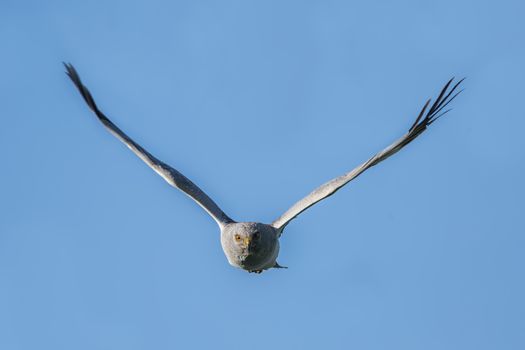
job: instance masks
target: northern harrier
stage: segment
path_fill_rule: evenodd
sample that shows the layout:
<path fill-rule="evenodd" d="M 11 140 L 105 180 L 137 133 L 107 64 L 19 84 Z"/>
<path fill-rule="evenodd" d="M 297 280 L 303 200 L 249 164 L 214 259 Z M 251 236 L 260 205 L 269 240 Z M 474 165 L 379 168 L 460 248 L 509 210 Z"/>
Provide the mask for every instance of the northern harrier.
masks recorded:
<path fill-rule="evenodd" d="M 196 185 L 180 172 L 156 158 L 134 141 L 121 130 L 100 111 L 88 89 L 83 85 L 79 76 L 72 64 L 65 64 L 67 73 L 90 108 L 107 129 L 172 186 L 182 191 L 200 205 L 217 223 L 221 232 L 221 244 L 224 252 L 230 264 L 248 271 L 259 273 L 266 269 L 282 267 L 276 261 L 279 251 L 279 239 L 286 225 L 304 211 L 318 202 L 330 196 L 366 170 L 378 164 L 403 148 L 421 134 L 435 121 L 450 110 L 443 110 L 462 90 L 455 92 L 463 80 L 459 81 L 449 89 L 453 79 L 449 80 L 443 88 L 434 103 L 430 105 L 430 98 L 425 104 L 407 133 L 395 142 L 366 161 L 351 171 L 327 182 L 296 203 L 282 215 L 270 224 L 255 222 L 236 222 L 223 212 L 217 204 Z"/>

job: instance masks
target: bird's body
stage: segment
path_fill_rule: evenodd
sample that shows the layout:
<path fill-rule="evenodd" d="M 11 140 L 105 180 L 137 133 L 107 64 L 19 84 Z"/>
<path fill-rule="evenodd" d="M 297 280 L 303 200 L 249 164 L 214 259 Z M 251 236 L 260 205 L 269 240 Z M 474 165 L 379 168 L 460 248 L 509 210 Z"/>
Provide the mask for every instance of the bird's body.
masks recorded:
<path fill-rule="evenodd" d="M 276 261 L 279 251 L 279 233 L 277 229 L 270 225 L 254 222 L 236 222 L 225 225 L 221 230 L 221 244 L 229 263 L 233 266 L 241 268 L 250 272 L 259 272 L 274 267 L 280 267 Z"/>
<path fill-rule="evenodd" d="M 236 222 L 223 212 L 218 205 L 195 184 L 178 171 L 156 158 L 129 137 L 104 115 L 98 108 L 88 89 L 83 85 L 78 74 L 72 65 L 65 64 L 67 73 L 90 108 L 107 129 L 172 186 L 181 190 L 201 206 L 216 222 L 220 228 L 222 248 L 230 264 L 247 271 L 259 273 L 270 268 L 282 268 L 277 262 L 279 251 L 279 239 L 286 225 L 301 213 L 316 203 L 328 197 L 365 171 L 396 153 L 426 130 L 434 121 L 449 111 L 444 109 L 461 91 L 454 93 L 462 80 L 457 83 L 448 91 L 452 78 L 444 87 L 436 100 L 427 111 L 430 101 L 428 100 L 408 132 L 398 140 L 351 171 L 327 182 L 296 203 L 275 221 L 270 224 L 254 222 Z"/>

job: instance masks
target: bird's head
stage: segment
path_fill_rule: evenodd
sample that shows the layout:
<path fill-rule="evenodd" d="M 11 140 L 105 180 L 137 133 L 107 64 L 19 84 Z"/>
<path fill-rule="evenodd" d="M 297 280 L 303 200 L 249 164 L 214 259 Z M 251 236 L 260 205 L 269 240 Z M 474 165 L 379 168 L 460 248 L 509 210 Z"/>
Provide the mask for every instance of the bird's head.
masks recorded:
<path fill-rule="evenodd" d="M 271 226 L 259 223 L 245 222 L 240 223 L 233 223 L 224 227 L 221 237 L 221 242 L 225 253 L 231 265 L 243 268 L 252 268 L 268 260 L 269 258 L 269 253 L 273 252 L 277 239 L 276 230 Z"/>

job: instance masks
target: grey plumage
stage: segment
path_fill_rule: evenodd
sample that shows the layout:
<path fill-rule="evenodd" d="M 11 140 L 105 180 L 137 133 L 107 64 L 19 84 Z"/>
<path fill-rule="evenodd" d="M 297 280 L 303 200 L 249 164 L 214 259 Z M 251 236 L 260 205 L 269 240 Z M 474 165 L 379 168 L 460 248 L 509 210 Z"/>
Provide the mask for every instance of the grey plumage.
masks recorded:
<path fill-rule="evenodd" d="M 454 79 L 450 79 L 444 87 L 436 100 L 426 114 L 424 114 L 430 102 L 430 98 L 425 104 L 415 121 L 407 133 L 395 142 L 360 165 L 349 172 L 339 177 L 333 179 L 317 188 L 304 198 L 297 202 L 271 225 L 282 231 L 287 224 L 305 210 L 316 203 L 332 195 L 342 187 L 365 171 L 396 153 L 422 133 L 426 128 L 443 115 L 451 110 L 442 111 L 461 91 L 454 93 L 464 79 L 459 80 L 447 94 L 447 90 Z"/>
<path fill-rule="evenodd" d="M 226 224 L 233 222 L 218 206 L 214 201 L 189 179 L 179 172 L 163 162 L 159 160 L 135 142 L 106 117 L 98 108 L 90 92 L 82 83 L 79 76 L 74 67 L 70 64 L 65 64 L 68 75 L 78 89 L 90 109 L 95 113 L 98 118 L 111 133 L 130 148 L 133 152 L 171 185 L 181 190 L 195 201 L 208 212 L 221 228 Z"/>
<path fill-rule="evenodd" d="M 324 184 L 296 203 L 270 225 L 256 222 L 236 222 L 223 212 L 217 204 L 196 185 L 190 180 L 178 171 L 156 158 L 129 137 L 104 115 L 98 108 L 89 90 L 83 85 L 77 72 L 71 64 L 64 64 L 68 75 L 77 88 L 87 104 L 107 129 L 172 186 L 178 188 L 200 205 L 217 223 L 221 232 L 221 244 L 224 252 L 230 264 L 251 272 L 258 272 L 271 268 L 282 268 L 276 261 L 279 251 L 279 238 L 287 224 L 301 213 L 316 203 L 330 196 L 366 170 L 376 165 L 397 152 L 420 135 L 435 121 L 450 110 L 442 110 L 462 91 L 456 91 L 463 79 L 458 82 L 449 90 L 453 79 L 449 80 L 443 88 L 435 101 L 427 111 L 430 101 L 428 100 L 408 132 L 398 140 L 351 171 Z"/>
<path fill-rule="evenodd" d="M 228 223 L 221 231 L 221 244 L 229 263 L 233 266 L 241 268 L 251 272 L 259 272 L 274 267 L 280 267 L 276 261 L 279 251 L 279 234 L 277 229 L 270 225 L 254 222 Z"/>

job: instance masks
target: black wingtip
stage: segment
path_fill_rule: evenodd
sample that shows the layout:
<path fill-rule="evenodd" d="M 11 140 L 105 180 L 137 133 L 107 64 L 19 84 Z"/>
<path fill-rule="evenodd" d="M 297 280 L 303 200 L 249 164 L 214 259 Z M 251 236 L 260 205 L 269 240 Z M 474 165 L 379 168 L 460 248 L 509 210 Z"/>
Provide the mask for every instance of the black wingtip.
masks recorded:
<path fill-rule="evenodd" d="M 66 73 L 71 79 L 71 76 L 74 74 L 72 73 L 76 73 L 75 69 L 71 63 L 68 63 L 63 61 L 62 63 L 64 66 L 66 70 L 65 74 Z"/>
<path fill-rule="evenodd" d="M 409 130 L 410 133 L 414 132 L 417 134 L 421 133 L 425 128 L 450 111 L 452 109 L 448 109 L 442 112 L 444 108 L 452 102 L 464 89 L 462 89 L 456 92 L 457 89 L 466 78 L 465 76 L 458 81 L 450 88 L 451 85 L 455 79 L 453 76 L 444 86 L 441 90 L 438 96 L 430 108 L 426 110 L 430 100 L 428 100 Z M 422 117 L 424 113 L 424 118 Z"/>
<path fill-rule="evenodd" d="M 82 82 L 78 73 L 72 64 L 70 63 L 63 62 L 64 66 L 66 69 L 66 73 L 71 80 L 74 84 L 90 108 L 101 118 L 102 116 L 101 112 L 99 111 L 97 106 L 91 94 L 87 88 Z"/>
<path fill-rule="evenodd" d="M 410 128 L 409 131 L 411 131 L 416 127 L 423 116 L 427 108 L 431 101 L 429 98 L 421 110 L 418 116 L 415 121 Z"/>
<path fill-rule="evenodd" d="M 63 62 L 63 64 L 66 69 L 66 73 L 68 76 L 77 87 L 80 91 L 83 88 L 85 88 L 82 84 L 81 80 L 76 70 L 72 64 L 70 63 Z"/>
<path fill-rule="evenodd" d="M 463 90 L 463 89 L 453 95 L 452 95 L 463 81 L 464 81 L 465 78 L 461 78 L 450 90 L 443 98 L 443 94 L 440 94 L 440 97 L 441 101 L 429 111 L 429 119 L 435 119 L 435 116 L 439 114 L 441 110 L 442 110 L 460 94 Z M 442 92 L 446 92 L 446 90 L 450 84 L 451 80 L 445 87 Z"/>

